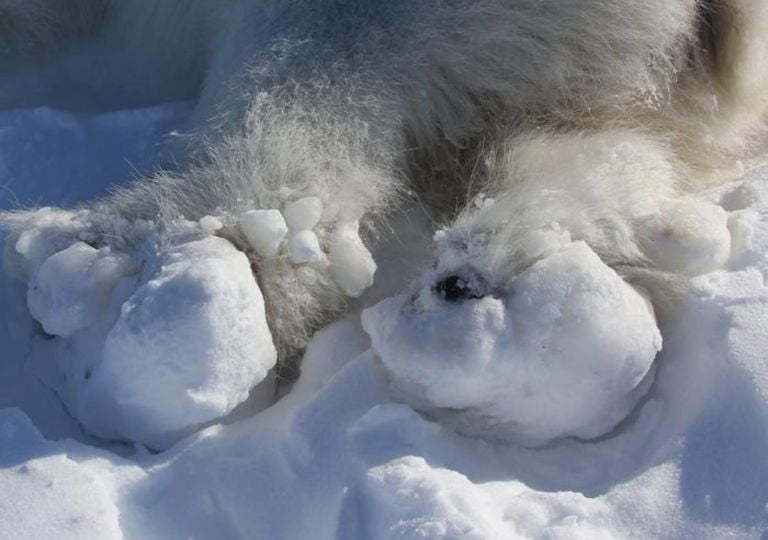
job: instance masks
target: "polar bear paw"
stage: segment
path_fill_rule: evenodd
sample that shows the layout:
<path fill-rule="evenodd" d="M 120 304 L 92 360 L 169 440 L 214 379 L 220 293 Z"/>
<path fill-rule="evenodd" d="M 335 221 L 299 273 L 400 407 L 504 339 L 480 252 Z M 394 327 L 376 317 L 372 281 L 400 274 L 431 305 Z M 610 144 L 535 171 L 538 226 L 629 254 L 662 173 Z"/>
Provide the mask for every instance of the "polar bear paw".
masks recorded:
<path fill-rule="evenodd" d="M 266 320 L 264 301 L 247 257 L 226 240 L 212 234 L 217 228 L 215 218 L 205 218 L 198 223 L 177 222 L 175 232 L 159 234 L 151 223 L 141 222 L 111 224 L 111 235 L 96 223 L 100 218 L 87 212 L 44 209 L 17 218 L 6 241 L 5 266 L 11 273 L 27 283 L 27 302 L 30 313 L 50 338 L 44 342 L 60 375 L 50 379 L 67 407 L 89 433 L 103 438 L 136 441 L 157 449 L 167 447 L 181 437 L 228 413 L 247 398 L 251 389 L 265 379 L 276 362 L 276 352 Z"/>
<path fill-rule="evenodd" d="M 466 261 L 452 271 L 430 277 L 415 294 L 383 301 L 363 313 L 363 323 L 382 366 L 396 394 L 416 408 L 438 418 L 463 433 L 530 446 L 539 446 L 561 437 L 594 438 L 609 432 L 637 406 L 652 384 L 655 358 L 663 343 L 650 302 L 606 264 L 583 242 L 573 242 L 547 255 L 507 283 L 494 282 Z"/>
<path fill-rule="evenodd" d="M 540 230 L 519 230 L 507 235 L 491 230 L 474 233 L 465 225 L 438 233 L 438 257 L 431 271 L 427 272 L 413 294 L 385 300 L 363 313 L 363 322 L 383 370 L 396 396 L 463 433 L 535 447 L 563 437 L 590 439 L 609 433 L 641 402 L 653 383 L 656 357 L 663 343 L 649 295 L 627 282 L 584 241 L 573 241 L 569 231 L 556 224 Z M 681 199 L 660 204 L 656 213 L 636 218 L 633 227 L 637 246 L 617 247 L 610 255 L 625 253 L 628 261 L 635 257 L 658 272 L 692 277 L 726 266 L 738 245 L 739 223 L 720 206 L 701 200 Z M 481 212 L 492 203 L 478 205 Z M 504 241 L 510 245 L 504 254 Z"/>

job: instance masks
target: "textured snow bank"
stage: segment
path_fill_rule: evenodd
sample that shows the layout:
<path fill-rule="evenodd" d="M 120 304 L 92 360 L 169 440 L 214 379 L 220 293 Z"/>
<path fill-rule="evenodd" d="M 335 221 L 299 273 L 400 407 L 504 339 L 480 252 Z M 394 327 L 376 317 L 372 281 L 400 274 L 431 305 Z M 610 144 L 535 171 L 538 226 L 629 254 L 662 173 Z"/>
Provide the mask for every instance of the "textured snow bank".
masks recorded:
<path fill-rule="evenodd" d="M 595 437 L 608 432 L 629 413 L 649 388 L 654 357 L 661 348 L 661 338 L 649 303 L 596 256 L 585 243 L 577 242 L 542 260 L 513 281 L 506 291 L 463 302 L 449 302 L 429 287 L 424 287 L 415 299 L 404 297 L 386 300 L 363 313 L 363 326 L 372 338 L 374 348 L 397 387 L 405 392 L 409 401 L 442 415 L 446 410 L 461 411 L 447 418 L 463 431 L 537 446 L 562 436 Z"/>

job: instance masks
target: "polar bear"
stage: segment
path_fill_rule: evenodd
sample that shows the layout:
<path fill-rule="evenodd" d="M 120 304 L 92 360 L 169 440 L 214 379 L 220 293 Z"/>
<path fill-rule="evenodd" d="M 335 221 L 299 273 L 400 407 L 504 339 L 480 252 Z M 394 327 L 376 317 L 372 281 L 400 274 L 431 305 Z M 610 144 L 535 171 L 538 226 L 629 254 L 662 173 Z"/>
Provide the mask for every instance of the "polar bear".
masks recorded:
<path fill-rule="evenodd" d="M 689 195 L 734 178 L 763 135 L 768 83 L 768 6 L 760 0 L 401 0 L 390 2 L 367 0 L 166 0 L 0 0 L 0 67 L 7 69 L 75 40 L 102 40 L 134 51 L 197 98 L 192 132 L 178 151 L 178 169 L 149 176 L 104 198 L 71 210 L 43 209 L 5 213 L 7 270 L 29 284 L 29 308 L 48 334 L 64 340 L 97 324 L 84 302 L 106 302 L 122 276 L 140 274 L 123 305 L 142 310 L 169 266 L 195 281 L 194 267 L 214 259 L 246 257 L 257 287 L 247 295 L 259 309 L 252 322 L 260 349 L 241 356 L 259 356 L 262 369 L 245 370 L 246 388 L 215 412 L 188 421 L 197 425 L 231 410 L 273 365 L 288 366 L 312 334 L 372 284 L 376 263 L 371 252 L 393 209 L 411 199 L 428 208 L 436 224 L 434 263 L 415 284 L 403 283 L 404 295 L 367 310 L 363 318 L 385 375 L 405 401 L 467 433 L 536 445 L 561 436 L 597 437 L 611 430 L 635 406 L 653 380 L 653 360 L 662 343 L 655 317 L 681 281 L 725 264 L 731 245 L 725 210 Z M 54 278 L 84 259 L 98 269 L 62 310 L 48 310 L 62 284 Z M 583 380 L 562 404 L 545 390 L 556 377 Z M 144 435 L 101 426 L 80 414 L 87 427 L 101 436 L 141 439 Z M 459 376 L 468 386 L 459 397 L 442 395 L 437 381 Z M 572 335 L 573 350 L 539 352 L 555 342 L 552 332 Z M 510 315 L 521 310 L 543 321 L 537 328 L 515 327 Z M 446 346 L 418 337 L 451 334 Z M 628 341 L 611 340 L 616 333 L 633 335 Z M 83 366 L 85 381 L 98 365 Z"/>

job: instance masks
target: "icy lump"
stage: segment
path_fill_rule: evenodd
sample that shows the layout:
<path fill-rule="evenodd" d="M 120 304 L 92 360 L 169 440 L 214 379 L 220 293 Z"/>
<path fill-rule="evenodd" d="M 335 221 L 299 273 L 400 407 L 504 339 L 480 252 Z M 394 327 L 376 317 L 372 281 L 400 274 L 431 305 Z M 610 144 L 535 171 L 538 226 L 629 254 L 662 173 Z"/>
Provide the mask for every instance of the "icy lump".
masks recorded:
<path fill-rule="evenodd" d="M 291 265 L 299 266 L 299 276 L 312 275 L 311 267 L 328 268 L 331 277 L 337 285 L 348 297 L 359 297 L 373 282 L 376 266 L 371 254 L 359 236 L 359 220 L 338 220 L 327 238 L 327 254 L 323 249 L 317 230 L 323 216 L 323 203 L 319 197 L 309 196 L 288 203 L 282 212 L 276 209 L 262 210 L 250 210 L 241 214 L 238 221 L 241 230 L 251 246 L 260 257 L 270 258 L 279 256 L 282 249 Z"/>
<path fill-rule="evenodd" d="M 155 447 L 163 447 L 187 426 L 196 426 L 223 416 L 246 399 L 251 388 L 263 380 L 276 361 L 276 353 L 266 322 L 262 295 L 251 273 L 247 258 L 224 239 L 210 237 L 205 239 L 180 245 L 164 255 L 158 272 L 145 281 L 122 306 L 119 318 L 106 337 L 101 365 L 92 374 L 89 390 L 82 401 L 81 414 L 93 430 L 104 435 L 112 431 L 131 440 L 145 441 Z"/>
<path fill-rule="evenodd" d="M 34 275 L 29 285 L 27 301 L 31 314 L 40 322 L 47 333 L 52 335 L 67 336 L 96 322 L 108 305 L 111 294 L 118 281 L 123 277 L 136 272 L 135 266 L 127 255 L 112 252 L 108 247 L 98 250 L 82 242 L 77 242 L 68 248 L 47 258 Z"/>
<path fill-rule="evenodd" d="M 727 261 L 731 252 L 731 233 L 728 227 L 729 218 L 725 210 L 720 206 L 693 201 L 680 200 L 664 205 L 661 211 L 646 218 L 641 224 L 641 232 L 647 239 L 644 246 L 646 253 L 658 267 L 690 276 L 700 275 L 721 268 Z"/>
<path fill-rule="evenodd" d="M 266 378 L 277 356 L 266 320 L 264 302 L 246 256 L 225 239 L 209 236 L 162 248 L 152 247 L 151 238 L 140 252 L 130 255 L 77 242 L 60 251 L 41 245 L 33 253 L 53 253 L 46 257 L 29 257 L 25 242 L 13 248 L 15 258 L 30 270 L 27 299 L 31 314 L 55 340 L 43 340 L 58 376 L 49 381 L 68 408 L 89 433 L 103 438 L 135 441 L 156 449 L 165 449 L 180 438 L 228 414 L 247 398 L 251 389 Z"/>
<path fill-rule="evenodd" d="M 241 214 L 239 220 L 240 226 L 249 243 L 258 254 L 263 257 L 272 257 L 277 253 L 288 231 L 286 223 L 281 213 L 277 210 L 251 210 Z"/>
<path fill-rule="evenodd" d="M 317 197 L 312 196 L 299 199 L 287 205 L 284 212 L 285 219 L 289 227 L 293 230 L 301 231 L 302 230 L 311 230 L 317 225 L 321 218 L 323 210 L 322 201 Z"/>
<path fill-rule="evenodd" d="M 438 417 L 464 433 L 531 446 L 538 446 L 561 437 L 593 438 L 611 431 L 629 413 L 647 391 L 652 379 L 654 357 L 661 347 L 661 338 L 650 304 L 639 292 L 625 282 L 585 244 L 578 241 L 536 263 L 502 291 L 459 302 L 449 302 L 438 296 L 432 288 L 425 287 L 413 298 L 400 297 L 384 301 L 364 312 L 363 323 L 375 350 L 397 393 L 417 408 Z"/>

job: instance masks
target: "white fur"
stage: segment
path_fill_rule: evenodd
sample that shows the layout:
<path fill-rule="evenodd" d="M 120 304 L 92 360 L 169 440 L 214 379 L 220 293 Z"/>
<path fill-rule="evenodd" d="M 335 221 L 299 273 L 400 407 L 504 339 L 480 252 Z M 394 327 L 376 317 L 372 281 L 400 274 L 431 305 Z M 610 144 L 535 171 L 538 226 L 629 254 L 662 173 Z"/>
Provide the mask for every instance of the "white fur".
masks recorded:
<path fill-rule="evenodd" d="M 283 358 L 301 348 L 313 329 L 342 308 L 351 290 L 338 283 L 338 268 L 319 262 L 296 266 L 283 251 L 272 258 L 259 256 L 238 228 L 237 216 L 254 209 L 283 209 L 306 196 L 320 198 L 324 213 L 313 231 L 327 253 L 341 229 L 350 232 L 362 224 L 366 239 L 402 196 L 418 196 L 450 230 L 438 249 L 438 269 L 445 274 L 452 270 L 445 257 L 466 237 L 482 233 L 483 249 L 475 264 L 492 281 L 505 284 L 541 256 L 526 250 L 526 238 L 555 224 L 589 245 L 608 263 L 616 267 L 669 271 L 647 248 L 639 224 L 664 210 L 666 202 L 724 177 L 736 158 L 746 155 L 763 128 L 768 72 L 768 9 L 762 0 L 724 0 L 712 7 L 696 0 L 474 0 L 447 2 L 440 0 L 224 0 L 0 0 L 1 42 L 6 62 L 23 52 L 39 53 L 69 39 L 91 36 L 133 50 L 172 75 L 181 87 L 199 92 L 193 135 L 181 153 L 181 171 L 157 174 L 89 206 L 63 231 L 36 211 L 5 215 L 13 242 L 31 228 L 56 237 L 61 250 L 86 232 L 92 243 L 129 251 L 141 246 L 149 234 L 161 235 L 160 245 L 175 243 L 173 221 L 217 215 L 224 225 L 218 232 L 251 256 L 267 305 L 272 332 Z M 705 50 L 699 40 L 705 10 L 715 9 L 718 51 Z M 367 285 L 371 265 L 357 236 L 350 240 L 363 263 L 355 281 Z M 472 202 L 479 191 L 496 201 L 479 209 Z M 23 276 L 24 270 L 12 251 L 8 263 Z"/>

